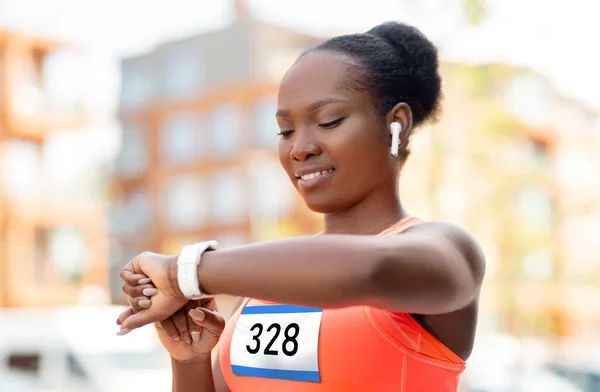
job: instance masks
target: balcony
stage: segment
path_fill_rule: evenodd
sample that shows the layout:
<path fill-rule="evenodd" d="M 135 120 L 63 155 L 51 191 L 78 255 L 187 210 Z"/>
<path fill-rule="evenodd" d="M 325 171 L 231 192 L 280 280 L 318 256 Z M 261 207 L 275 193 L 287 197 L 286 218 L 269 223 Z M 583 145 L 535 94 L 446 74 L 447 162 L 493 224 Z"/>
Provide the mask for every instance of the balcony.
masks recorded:
<path fill-rule="evenodd" d="M 86 122 L 82 99 L 83 93 L 82 88 L 84 75 L 81 59 L 77 51 L 61 43 L 26 36 L 14 33 L 0 32 L 0 87 L 0 116 L 3 120 L 3 128 L 7 130 L 7 136 L 37 141 L 41 141 L 53 131 L 77 128 L 83 126 Z"/>

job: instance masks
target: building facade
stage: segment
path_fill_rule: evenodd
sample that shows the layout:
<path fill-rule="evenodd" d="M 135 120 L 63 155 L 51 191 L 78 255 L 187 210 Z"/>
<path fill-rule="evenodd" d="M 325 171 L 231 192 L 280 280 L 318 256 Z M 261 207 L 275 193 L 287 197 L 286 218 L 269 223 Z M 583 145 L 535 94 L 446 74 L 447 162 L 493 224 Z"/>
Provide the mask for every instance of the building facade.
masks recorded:
<path fill-rule="evenodd" d="M 73 197 L 73 189 L 61 172 L 53 169 L 70 165 L 77 166 L 78 162 L 69 162 L 69 156 L 57 156 L 52 147 L 52 140 L 62 132 L 83 127 L 87 120 L 80 100 L 67 87 L 76 62 L 76 50 L 62 43 L 0 30 L 0 307 L 72 305 L 80 302 L 86 288 L 105 290 L 108 286 L 108 251 L 104 211 L 98 205 L 83 198 Z"/>
<path fill-rule="evenodd" d="M 243 17 L 225 29 L 162 45 L 150 53 L 122 60 L 122 90 L 119 116 L 123 127 L 123 144 L 117 165 L 114 187 L 115 205 L 112 216 L 111 230 L 114 239 L 112 276 L 116 277 L 123 262 L 144 250 L 177 254 L 183 245 L 210 238 L 218 239 L 224 247 L 282 235 L 284 231 L 296 233 L 314 230 L 315 218 L 300 202 L 287 178 L 280 168 L 277 155 L 278 129 L 275 119 L 277 87 L 280 77 L 302 51 L 318 41 L 314 38 Z M 115 278 L 113 290 L 116 302 L 123 301 Z"/>
<path fill-rule="evenodd" d="M 487 258 L 487 268 L 480 306 L 480 331 L 485 332 L 507 332 L 519 336 L 531 336 L 560 340 L 571 338 L 592 342 L 600 337 L 600 310 L 590 304 L 600 300 L 597 282 L 600 277 L 600 244 L 592 239 L 600 229 L 600 176 L 596 173 L 600 163 L 600 113 L 560 94 L 548 80 L 532 70 L 501 64 L 474 66 L 447 63 L 442 66 L 445 99 L 443 114 L 437 124 L 418 131 L 414 137 L 413 154 L 404 171 L 401 190 L 406 205 L 424 218 L 451 221 L 466 227 L 481 243 Z"/>

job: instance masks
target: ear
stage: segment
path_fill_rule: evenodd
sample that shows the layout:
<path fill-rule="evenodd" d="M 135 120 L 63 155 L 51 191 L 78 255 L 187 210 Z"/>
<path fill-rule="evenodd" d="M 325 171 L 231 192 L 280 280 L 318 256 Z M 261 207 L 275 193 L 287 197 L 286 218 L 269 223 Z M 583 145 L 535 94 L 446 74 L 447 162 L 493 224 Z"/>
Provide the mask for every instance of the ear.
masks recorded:
<path fill-rule="evenodd" d="M 400 134 L 399 148 L 400 147 L 404 146 L 408 140 L 412 132 L 413 128 L 413 120 L 412 111 L 410 107 L 407 103 L 402 102 L 395 105 L 386 117 L 386 119 L 388 126 L 393 122 L 399 122 L 403 128 Z"/>

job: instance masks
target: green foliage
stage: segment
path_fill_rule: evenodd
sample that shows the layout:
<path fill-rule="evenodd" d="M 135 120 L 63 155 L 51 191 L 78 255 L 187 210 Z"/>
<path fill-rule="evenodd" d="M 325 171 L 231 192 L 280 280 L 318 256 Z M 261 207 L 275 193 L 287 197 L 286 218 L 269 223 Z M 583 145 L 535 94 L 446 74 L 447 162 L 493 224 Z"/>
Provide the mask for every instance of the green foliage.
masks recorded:
<path fill-rule="evenodd" d="M 487 5 L 485 0 L 463 0 L 463 5 L 467 20 L 470 25 L 477 26 L 481 25 L 487 13 Z"/>
<path fill-rule="evenodd" d="M 513 116 L 506 112 L 501 110 L 497 110 L 490 113 L 484 120 L 484 125 L 483 130 L 486 136 L 493 141 L 500 139 L 504 139 L 513 138 L 520 134 L 522 129 L 522 124 Z"/>

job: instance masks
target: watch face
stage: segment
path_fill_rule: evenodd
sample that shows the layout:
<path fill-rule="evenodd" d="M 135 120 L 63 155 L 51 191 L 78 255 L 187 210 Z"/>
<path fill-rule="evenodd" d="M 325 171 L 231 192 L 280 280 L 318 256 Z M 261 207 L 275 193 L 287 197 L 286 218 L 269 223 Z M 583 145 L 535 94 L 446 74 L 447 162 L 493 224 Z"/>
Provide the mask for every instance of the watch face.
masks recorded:
<path fill-rule="evenodd" d="M 179 258 L 179 262 L 182 263 L 195 263 L 198 261 L 200 252 L 199 249 L 193 246 L 185 246 L 182 250 L 182 251 Z"/>

